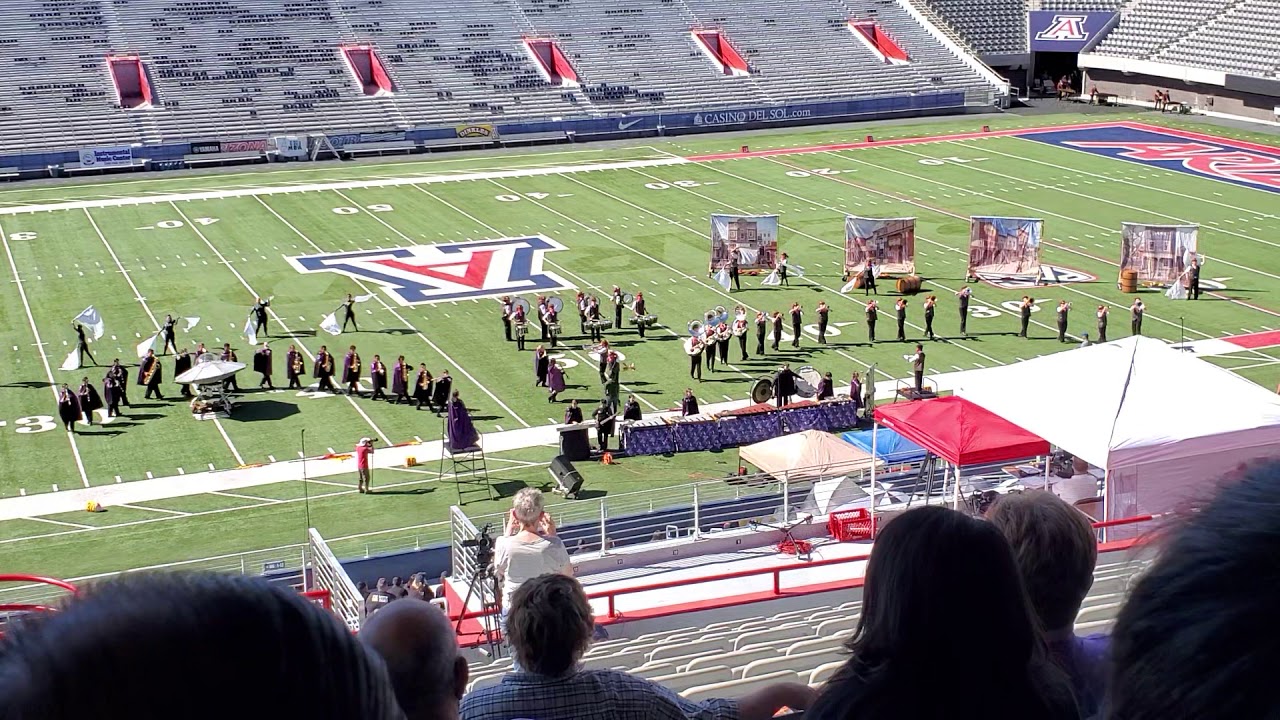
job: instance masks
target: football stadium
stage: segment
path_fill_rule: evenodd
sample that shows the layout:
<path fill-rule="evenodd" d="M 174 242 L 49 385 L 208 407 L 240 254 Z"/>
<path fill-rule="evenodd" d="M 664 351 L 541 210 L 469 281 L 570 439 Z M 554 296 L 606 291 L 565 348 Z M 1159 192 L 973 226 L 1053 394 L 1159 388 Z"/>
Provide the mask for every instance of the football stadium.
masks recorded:
<path fill-rule="evenodd" d="M 720 717 L 1240 718 L 1276 712 L 1254 667 L 1270 667 L 1255 639 L 1275 598 L 1258 567 L 1276 553 L 1280 431 L 1280 9 L 1275 0 L 733 0 L 511 0 L 431 5 L 394 0 L 7 0 L 0 24 L 0 222 L 0 352 L 0 698 L 20 717 L 59 717 L 74 708 L 144 716 L 198 694 L 208 717 L 272 710 L 349 717 L 506 719 Z M 118 684 L 110 668 L 195 644 L 205 656 Z M 973 692 L 998 673 L 1005 698 L 977 700 Z M 248 685 L 271 687 L 268 704 L 241 705 Z"/>

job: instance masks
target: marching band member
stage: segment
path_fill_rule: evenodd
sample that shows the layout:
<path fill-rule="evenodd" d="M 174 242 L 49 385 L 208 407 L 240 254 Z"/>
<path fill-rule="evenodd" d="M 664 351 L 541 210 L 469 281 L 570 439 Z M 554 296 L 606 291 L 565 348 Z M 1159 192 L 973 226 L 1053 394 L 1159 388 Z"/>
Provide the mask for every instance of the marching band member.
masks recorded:
<path fill-rule="evenodd" d="M 115 358 L 111 367 L 107 371 L 108 376 L 112 377 L 115 381 L 116 386 L 119 392 L 120 400 L 128 408 L 130 405 L 127 395 L 128 379 L 127 371 L 120 363 L 119 358 Z"/>
<path fill-rule="evenodd" d="M 295 345 L 291 344 L 286 355 L 286 374 L 289 382 L 288 389 L 302 389 L 300 378 L 304 371 L 303 355 L 296 349 Z"/>
<path fill-rule="evenodd" d="M 184 348 L 179 351 L 175 358 L 174 367 L 174 374 L 175 380 L 179 376 L 193 367 L 193 356 Z M 180 393 L 182 397 L 187 398 L 193 397 L 190 384 L 180 384 Z"/>
<path fill-rule="evenodd" d="M 373 388 L 370 400 L 386 399 L 385 389 L 387 386 L 387 373 L 385 365 L 380 359 L 380 355 L 375 354 L 371 363 L 370 372 L 371 383 Z"/>
<path fill-rule="evenodd" d="M 701 358 L 703 351 L 703 343 L 697 335 L 693 335 L 685 340 L 685 350 L 690 358 L 690 378 L 702 381 L 701 367 L 702 369 Z"/>
<path fill-rule="evenodd" d="M 874 265 L 874 258 L 869 256 L 862 271 L 862 276 L 864 292 L 864 296 L 874 293 L 878 295 L 876 284 L 876 271 Z"/>
<path fill-rule="evenodd" d="M 588 300 L 584 292 L 578 292 L 575 301 L 579 313 L 580 325 L 580 334 L 587 334 L 587 326 L 586 328 Z"/>
<path fill-rule="evenodd" d="M 755 316 L 756 336 L 757 343 L 756 348 L 756 354 L 760 356 L 765 355 L 765 346 L 767 331 L 768 317 L 764 311 L 757 311 Z"/>
<path fill-rule="evenodd" d="M 681 414 L 685 417 L 699 414 L 699 408 L 697 398 L 695 397 L 691 388 L 686 388 L 684 395 L 681 402 Z"/>
<path fill-rule="evenodd" d="M 779 345 L 781 340 L 782 332 L 783 319 L 780 311 L 774 311 L 771 316 L 772 342 L 772 348 L 776 353 L 779 349 Z"/>
<path fill-rule="evenodd" d="M 729 365 L 729 352 L 730 340 L 732 333 L 727 324 L 722 322 L 717 325 L 716 332 L 716 338 L 720 364 L 725 365 Z"/>
<path fill-rule="evenodd" d="M 319 380 L 318 389 L 334 393 L 338 392 L 332 381 L 334 373 L 334 362 L 333 357 L 327 350 L 327 346 L 322 345 L 316 354 L 313 369 L 313 377 Z"/>
<path fill-rule="evenodd" d="M 81 415 L 78 397 L 65 382 L 61 387 L 58 394 L 58 415 L 67 433 L 75 433 L 75 423 Z"/>
<path fill-rule="evenodd" d="M 347 395 L 359 395 L 359 390 L 360 372 L 362 368 L 362 363 L 354 344 L 348 347 L 349 349 L 344 358 L 343 365 L 342 383 L 345 384 Z"/>
<path fill-rule="evenodd" d="M 960 328 L 961 335 L 967 335 L 966 325 L 969 312 L 969 303 L 972 292 L 970 288 L 966 286 L 955 293 L 959 300 Z"/>
<path fill-rule="evenodd" d="M 1201 266 L 1197 256 L 1193 256 L 1189 271 L 1189 282 L 1187 299 L 1192 300 L 1198 300 L 1201 293 L 1200 286 L 1200 282 Z"/>
<path fill-rule="evenodd" d="M 426 367 L 425 363 L 421 363 L 414 381 L 413 400 L 416 402 L 415 409 L 420 410 L 425 403 L 430 409 L 434 382 L 434 378 L 430 372 Z"/>
<path fill-rule="evenodd" d="M 522 352 L 525 348 L 525 341 L 527 333 L 527 319 L 523 305 L 516 305 L 508 323 L 508 325 L 513 321 L 516 326 L 516 337 L 517 349 Z M 508 326 L 508 333 L 510 329 Z"/>
<path fill-rule="evenodd" d="M 1069 311 L 1072 306 L 1064 299 L 1059 301 L 1056 312 L 1057 316 L 1057 320 L 1058 338 L 1060 343 L 1068 342 L 1066 336 L 1067 332 Z"/>
<path fill-rule="evenodd" d="M 175 322 L 171 314 L 167 314 L 161 329 L 162 349 L 162 355 L 167 353 L 170 346 L 172 346 L 176 355 L 177 351 L 175 336 Z"/>
<path fill-rule="evenodd" d="M 547 377 L 549 370 L 549 358 L 545 349 L 541 344 L 535 350 L 533 361 L 533 367 L 535 378 L 535 387 L 547 385 Z"/>
<path fill-rule="evenodd" d="M 620 365 L 617 352 L 609 352 L 605 369 L 603 375 L 603 390 L 610 411 L 614 413 L 619 406 L 620 374 Z"/>
<path fill-rule="evenodd" d="M 1141 335 L 1142 322 L 1145 311 L 1145 306 L 1140 298 L 1135 298 L 1131 308 L 1131 333 L 1134 335 Z"/>
<path fill-rule="evenodd" d="M 788 274 L 788 255 L 785 253 L 781 253 L 776 265 L 776 269 L 779 274 L 779 280 L 780 284 L 789 287 Z"/>
<path fill-rule="evenodd" d="M 636 291 L 633 304 L 633 311 L 636 316 L 641 317 L 647 315 L 646 304 L 642 292 Z M 646 328 L 645 324 L 638 322 L 637 327 L 638 335 L 642 338 L 644 337 Z"/>
<path fill-rule="evenodd" d="M 926 297 L 923 307 L 924 308 L 925 328 L 926 336 L 931 340 L 937 340 L 933 330 L 933 322 L 935 314 L 935 307 L 937 299 L 935 295 L 930 295 Z"/>
<path fill-rule="evenodd" d="M 816 392 L 816 400 L 820 401 L 822 400 L 834 398 L 834 393 L 832 373 L 828 371 L 822 377 Z"/>
<path fill-rule="evenodd" d="M 638 421 L 642 419 L 642 411 L 635 395 L 630 395 L 623 409 L 623 420 L 628 421 Z"/>
<path fill-rule="evenodd" d="M 345 333 L 348 321 L 354 327 L 356 332 L 359 332 L 354 311 L 354 306 L 355 302 L 351 294 L 347 293 L 345 301 L 341 304 L 344 310 L 344 317 L 342 329 Z"/>
<path fill-rule="evenodd" d="M 593 412 L 593 417 L 597 427 L 597 437 L 600 453 L 608 451 L 608 441 L 615 431 L 615 422 L 616 414 L 614 408 L 602 401 Z"/>
<path fill-rule="evenodd" d="M 143 399 L 150 399 L 154 393 L 155 399 L 164 400 L 159 388 L 162 377 L 162 370 L 159 360 L 155 355 L 154 350 L 148 350 L 147 355 L 141 362 L 137 377 L 137 385 L 147 387 Z"/>
<path fill-rule="evenodd" d="M 740 272 L 739 261 L 739 250 L 737 244 L 729 246 L 728 274 L 730 279 L 733 283 L 736 290 L 741 290 L 739 276 Z"/>
<path fill-rule="evenodd" d="M 816 309 L 818 320 L 818 334 L 817 339 L 819 343 L 826 344 L 826 331 L 828 323 L 830 309 L 825 301 L 820 301 Z"/>
<path fill-rule="evenodd" d="M 104 375 L 102 395 L 106 405 L 107 411 L 107 417 L 120 417 L 119 405 L 121 396 L 120 388 L 113 374 L 109 372 Z"/>
<path fill-rule="evenodd" d="M 536 313 L 536 317 L 540 326 L 540 339 L 543 343 L 547 341 L 546 315 L 547 315 L 548 307 L 545 296 L 540 296 L 537 298 Z"/>
<path fill-rule="evenodd" d="M 614 307 L 614 329 L 621 330 L 623 326 L 622 323 L 623 310 L 624 306 L 623 299 L 623 292 L 619 286 L 615 285 L 612 290 L 611 301 Z"/>
<path fill-rule="evenodd" d="M 271 377 L 273 369 L 272 366 L 272 352 L 265 341 L 259 350 L 255 352 L 253 363 L 253 370 L 261 374 L 262 378 L 260 383 L 260 387 L 266 386 L 269 390 L 274 389 Z"/>
<path fill-rule="evenodd" d="M 557 401 L 557 395 L 565 390 L 566 386 L 566 378 L 565 373 L 555 359 L 549 359 L 547 365 L 546 386 L 548 390 L 548 403 L 553 403 Z"/>
<path fill-rule="evenodd" d="M 93 424 L 93 413 L 98 409 L 102 408 L 103 404 L 97 390 L 89 381 L 88 377 L 83 377 L 82 382 L 77 392 L 77 397 L 80 409 L 83 414 L 86 424 L 92 426 Z"/>
<path fill-rule="evenodd" d="M 715 328 L 711 326 L 705 326 L 703 332 L 703 352 L 706 369 L 714 372 L 716 363 L 716 339 Z"/>
<path fill-rule="evenodd" d="M 223 349 L 221 355 L 222 362 L 238 362 L 237 354 L 231 347 L 229 343 L 224 343 Z M 233 390 L 239 392 L 238 382 L 236 377 L 233 373 L 230 377 L 223 381 L 224 389 L 228 388 Z"/>
<path fill-rule="evenodd" d="M 436 380 L 431 403 L 437 414 L 445 410 L 448 400 L 451 396 L 452 384 L 452 379 L 447 369 L 442 371 L 441 376 Z"/>
<path fill-rule="evenodd" d="M 799 348 L 802 329 L 802 308 L 799 303 L 793 302 L 790 309 L 791 326 L 793 335 L 792 347 Z"/>
<path fill-rule="evenodd" d="M 1104 305 L 1099 305 L 1096 312 L 1097 320 L 1097 328 L 1098 338 L 1097 342 L 1102 343 L 1107 342 L 1106 334 L 1108 318 L 1108 308 Z"/>
<path fill-rule="evenodd" d="M 865 318 L 868 329 L 869 343 L 875 343 L 875 329 L 878 316 L 878 303 L 875 299 L 867 302 L 865 309 Z"/>
<path fill-rule="evenodd" d="M 1023 296 L 1022 300 L 1019 306 L 1020 320 L 1020 331 L 1018 337 L 1027 338 L 1027 334 L 1031 313 L 1034 307 L 1034 299 L 1028 296 Z"/>
<path fill-rule="evenodd" d="M 922 393 L 923 389 L 923 376 L 924 372 L 926 355 L 921 344 L 916 344 L 916 351 L 914 355 L 907 356 L 907 360 L 912 363 L 915 387 L 916 393 Z"/>
<path fill-rule="evenodd" d="M 604 384 L 606 375 L 606 367 L 611 350 L 607 340 L 602 340 L 594 351 L 597 355 L 598 371 L 601 384 Z"/>
<path fill-rule="evenodd" d="M 506 341 L 512 341 L 512 317 L 514 313 L 514 309 L 510 296 L 503 296 L 501 299 L 501 318 L 504 328 L 504 333 Z"/>
<path fill-rule="evenodd" d="M 582 411 L 578 404 L 577 398 L 570 400 L 570 405 L 566 407 L 564 415 L 564 424 L 567 425 L 582 423 L 583 419 Z"/>
<path fill-rule="evenodd" d="M 401 400 L 408 402 L 409 376 L 410 365 L 405 360 L 404 355 L 399 355 L 392 371 L 392 377 L 391 382 L 393 398 L 393 404 L 400 404 Z"/>
<path fill-rule="evenodd" d="M 796 390 L 796 374 L 789 368 L 789 364 L 783 363 L 774 378 L 774 389 L 777 407 L 781 408 L 791 402 Z"/>
<path fill-rule="evenodd" d="M 544 305 L 543 323 L 544 341 L 546 335 L 550 334 L 550 346 L 553 350 L 557 345 L 559 333 L 548 328 L 549 325 L 558 325 L 558 314 L 554 307 L 549 304 Z"/>
<path fill-rule="evenodd" d="M 270 300 L 258 297 L 250 310 L 255 317 L 255 337 L 259 332 L 264 336 L 268 336 L 267 329 L 267 309 L 270 305 Z"/>
<path fill-rule="evenodd" d="M 906 342 L 905 332 L 906 313 L 908 302 L 906 298 L 899 298 L 895 304 L 897 327 L 897 340 L 901 342 Z"/>
<path fill-rule="evenodd" d="M 855 416 L 861 408 L 863 403 L 863 387 L 861 378 L 859 372 L 854 371 L 851 377 L 849 394 L 855 409 Z"/>
<path fill-rule="evenodd" d="M 737 316 L 733 324 L 732 334 L 737 337 L 740 349 L 741 361 L 748 361 L 747 346 L 747 338 L 748 328 L 745 314 Z"/>
<path fill-rule="evenodd" d="M 592 296 L 588 298 L 586 308 L 586 314 L 590 338 L 592 340 L 598 341 L 602 339 L 602 331 L 599 325 L 601 319 L 601 315 L 598 298 Z"/>
<path fill-rule="evenodd" d="M 76 322 L 71 323 L 77 335 L 77 347 L 82 359 L 87 358 L 94 366 L 98 365 L 89 350 L 88 343 L 83 326 Z"/>

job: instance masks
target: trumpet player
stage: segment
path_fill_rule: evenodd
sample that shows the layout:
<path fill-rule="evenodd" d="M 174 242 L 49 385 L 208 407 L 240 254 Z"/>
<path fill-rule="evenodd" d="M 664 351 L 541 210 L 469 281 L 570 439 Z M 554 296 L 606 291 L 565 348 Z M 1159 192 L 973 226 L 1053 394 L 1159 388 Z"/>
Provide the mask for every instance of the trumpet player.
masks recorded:
<path fill-rule="evenodd" d="M 286 372 L 288 380 L 288 388 L 302 390 L 302 386 L 300 382 L 300 378 L 304 371 L 304 363 L 302 353 L 297 350 L 295 345 L 291 344 L 286 355 Z"/>
<path fill-rule="evenodd" d="M 150 399 L 154 393 L 155 399 L 160 400 L 164 399 L 160 391 L 160 386 L 162 379 L 162 370 L 159 359 L 155 354 L 153 349 L 149 349 L 146 356 L 142 361 L 140 365 L 137 380 L 137 384 L 146 388 L 144 399 Z"/>
<path fill-rule="evenodd" d="M 865 310 L 865 318 L 868 329 L 868 337 L 870 343 L 875 343 L 875 329 L 878 316 L 878 302 L 875 300 L 871 300 L 866 303 Z"/>
<path fill-rule="evenodd" d="M 826 331 L 828 323 L 830 309 L 825 301 L 820 301 L 816 309 L 816 313 L 818 317 L 818 328 L 817 341 L 821 344 L 826 344 Z"/>
<path fill-rule="evenodd" d="M 703 344 L 701 339 L 696 335 L 692 335 L 685 340 L 685 352 L 690 358 L 690 378 L 702 381 L 702 368 L 701 357 L 703 353 Z"/>
<path fill-rule="evenodd" d="M 933 330 L 933 322 L 935 315 L 936 295 L 928 295 L 923 304 L 926 336 L 931 340 L 937 340 Z"/>
<path fill-rule="evenodd" d="M 772 348 L 776 353 L 779 349 L 782 333 L 783 319 L 780 311 L 774 311 L 771 316 L 772 334 Z"/>
<path fill-rule="evenodd" d="M 1019 306 L 1020 328 L 1018 337 L 1027 338 L 1028 328 L 1032 311 L 1035 307 L 1035 300 L 1029 296 L 1023 296 Z"/>
<path fill-rule="evenodd" d="M 1103 343 L 1107 342 L 1106 334 L 1108 322 L 1108 307 L 1104 305 L 1099 305 L 1096 310 L 1097 324 L 1096 324 L 1098 336 L 1097 343 Z"/>
<path fill-rule="evenodd" d="M 1058 338 L 1059 342 L 1062 343 L 1068 342 L 1066 336 L 1067 332 L 1069 312 L 1071 307 L 1070 303 L 1064 299 L 1059 301 L 1056 311 L 1057 320 Z"/>
<path fill-rule="evenodd" d="M 362 362 L 354 344 L 348 347 L 349 349 L 344 358 L 342 381 L 346 388 L 347 395 L 359 395 L 360 372 L 362 368 Z"/>
<path fill-rule="evenodd" d="M 793 302 L 790 309 L 791 326 L 793 335 L 792 348 L 799 348 L 802 328 L 802 308 L 800 304 Z"/>
<path fill-rule="evenodd" d="M 765 346 L 767 331 L 768 317 L 764 311 L 757 311 L 755 316 L 756 336 L 757 343 L 756 348 L 756 354 L 762 357 L 765 353 Z"/>
<path fill-rule="evenodd" d="M 333 357 L 327 350 L 327 346 L 322 345 L 316 354 L 313 369 L 313 377 L 319 380 L 318 389 L 334 393 L 336 394 L 337 390 L 332 381 L 334 373 L 334 361 Z"/>
<path fill-rule="evenodd" d="M 734 322 L 732 330 L 732 334 L 737 337 L 742 361 L 748 360 L 747 347 L 747 338 L 748 328 L 745 313 L 737 316 Z M 761 336 L 761 343 L 763 339 Z"/>
<path fill-rule="evenodd" d="M 907 308 L 908 302 L 906 298 L 899 298 L 895 304 L 897 327 L 897 340 L 900 342 L 906 342 L 905 329 Z"/>

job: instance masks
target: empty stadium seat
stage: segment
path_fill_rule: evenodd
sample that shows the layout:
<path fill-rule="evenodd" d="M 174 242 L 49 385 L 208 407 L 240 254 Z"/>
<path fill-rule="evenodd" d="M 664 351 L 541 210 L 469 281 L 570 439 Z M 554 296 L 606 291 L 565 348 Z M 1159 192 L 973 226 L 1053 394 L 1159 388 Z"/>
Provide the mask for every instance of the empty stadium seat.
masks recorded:
<path fill-rule="evenodd" d="M 781 682 L 800 682 L 800 676 L 795 671 L 777 671 L 772 673 L 746 678 L 732 680 L 699 686 L 687 689 L 679 694 L 690 700 L 695 701 L 717 698 L 737 698 L 759 689 Z"/>

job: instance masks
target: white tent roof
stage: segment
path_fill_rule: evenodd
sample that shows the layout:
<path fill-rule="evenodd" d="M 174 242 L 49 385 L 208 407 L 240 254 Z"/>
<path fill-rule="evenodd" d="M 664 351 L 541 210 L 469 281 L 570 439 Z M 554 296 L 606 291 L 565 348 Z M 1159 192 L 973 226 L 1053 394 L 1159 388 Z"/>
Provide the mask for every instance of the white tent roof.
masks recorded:
<path fill-rule="evenodd" d="M 807 430 L 753 444 L 739 449 L 741 459 L 772 475 L 794 481 L 806 479 L 828 478 L 860 471 L 871 467 L 871 458 L 869 454 L 832 434 L 816 430 Z"/>

